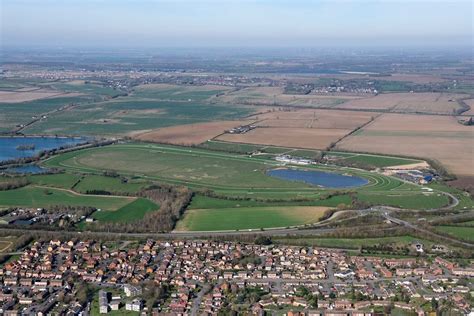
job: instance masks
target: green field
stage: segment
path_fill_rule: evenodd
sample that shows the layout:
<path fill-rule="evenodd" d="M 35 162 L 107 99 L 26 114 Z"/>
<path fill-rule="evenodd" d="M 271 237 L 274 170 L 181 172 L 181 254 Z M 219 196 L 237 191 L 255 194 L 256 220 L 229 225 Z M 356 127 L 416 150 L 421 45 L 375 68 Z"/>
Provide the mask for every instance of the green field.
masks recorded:
<path fill-rule="evenodd" d="M 9 131 L 15 128 L 16 125 L 27 123 L 32 120 L 32 116 L 38 116 L 72 103 L 78 104 L 93 101 L 89 96 L 75 96 L 73 97 L 60 97 L 17 103 L 0 103 L 0 131 Z"/>
<path fill-rule="evenodd" d="M 99 208 L 101 209 L 114 211 L 132 202 L 136 198 L 123 197 L 99 196 L 83 195 L 60 189 L 49 188 L 33 186 L 29 186 L 18 189 L 5 191 L 0 191 L 0 207 L 10 207 L 14 206 L 19 207 L 48 207 L 57 205 L 68 206 L 86 206 Z"/>
<path fill-rule="evenodd" d="M 73 172 L 100 173 L 104 170 L 113 170 L 123 175 L 139 177 L 145 179 L 185 185 L 195 189 L 211 189 L 223 195 L 237 197 L 271 199 L 307 199 L 311 200 L 320 199 L 323 193 L 331 192 L 337 190 L 312 186 L 302 182 L 287 181 L 267 176 L 266 171 L 278 165 L 273 159 L 254 158 L 243 155 L 212 151 L 201 149 L 173 146 L 151 144 L 129 143 L 67 153 L 45 161 L 47 167 L 63 168 Z M 410 208 L 417 207 L 417 201 L 427 201 L 427 208 L 443 206 L 447 204 L 447 197 L 434 194 L 428 198 L 422 194 L 420 186 L 404 183 L 397 179 L 366 171 L 340 167 L 330 167 L 322 165 L 315 165 L 304 168 L 333 172 L 337 171 L 363 177 L 369 180 L 369 184 L 359 188 L 348 190 L 359 192 L 361 199 L 370 203 L 405 207 Z"/>
<path fill-rule="evenodd" d="M 194 102 L 166 101 L 132 95 L 106 101 L 80 105 L 70 110 L 57 113 L 26 129 L 27 133 L 54 134 L 93 135 L 124 135 L 131 132 L 154 129 L 164 127 L 217 120 L 225 120 L 239 118 L 250 114 L 252 110 L 242 106 L 238 107 L 219 104 L 214 104 L 198 101 Z"/>
<path fill-rule="evenodd" d="M 339 162 L 348 163 L 355 166 L 375 168 L 380 168 L 392 166 L 405 165 L 417 163 L 421 162 L 420 160 L 403 158 L 386 156 L 366 154 L 349 153 L 337 152 L 328 152 L 327 155 L 332 156 L 341 157 L 334 162 Z"/>
<path fill-rule="evenodd" d="M 73 189 L 83 192 L 96 188 L 113 192 L 135 192 L 148 182 L 155 181 L 188 186 L 198 192 L 185 213 L 184 219 L 179 222 L 178 228 L 184 230 L 227 230 L 292 226 L 317 221 L 317 217 L 313 216 L 309 219 L 294 210 L 308 206 L 351 207 L 353 199 L 348 193 L 352 192 L 354 197 L 371 205 L 384 205 L 412 209 L 429 209 L 443 206 L 449 203 L 448 197 L 436 190 L 431 193 L 422 192 L 421 187 L 373 172 L 343 167 L 316 165 L 295 168 L 347 173 L 366 178 L 370 182 L 362 187 L 350 189 L 335 189 L 312 186 L 302 182 L 287 181 L 267 176 L 266 171 L 279 165 L 273 159 L 208 150 L 201 148 L 195 148 L 166 145 L 135 143 L 127 143 L 66 153 L 49 159 L 44 162 L 47 167 L 62 168 L 68 172 L 85 173 L 83 178 Z M 126 184 L 119 179 L 101 176 L 104 170 L 114 171 L 134 181 Z M 212 190 L 222 198 L 204 196 L 199 190 Z M 328 199 L 328 194 L 338 193 Z M 106 216 L 104 211 L 96 216 Z M 111 219 L 118 214 L 109 214 Z"/>
<path fill-rule="evenodd" d="M 218 141 L 208 141 L 198 145 L 203 148 L 212 150 L 229 152 L 238 153 L 243 153 L 241 154 L 250 153 L 258 150 L 260 151 L 264 148 L 269 146 L 237 143 L 233 143 Z"/>
<path fill-rule="evenodd" d="M 138 181 L 130 180 L 125 183 L 120 178 L 116 177 L 111 177 L 96 175 L 85 175 L 81 180 L 75 187 L 74 190 L 81 193 L 85 193 L 92 190 L 102 190 L 107 191 L 113 193 L 135 193 L 139 191 L 148 184 L 143 181 Z"/>
<path fill-rule="evenodd" d="M 81 176 L 79 175 L 67 173 L 62 173 L 58 174 L 36 175 L 28 177 L 31 183 L 43 186 L 50 186 L 60 188 L 69 189 L 81 179 Z"/>
<path fill-rule="evenodd" d="M 442 232 L 447 233 L 452 236 L 456 238 L 462 239 L 467 241 L 474 242 L 474 227 L 449 226 L 438 226 L 436 229 Z"/>
<path fill-rule="evenodd" d="M 147 178 L 185 184 L 191 186 L 224 189 L 278 188 L 285 189 L 310 188 L 309 185 L 281 180 L 265 175 L 265 171 L 276 164 L 270 160 L 267 164 L 259 160 L 246 157 L 197 149 L 193 149 L 171 146 L 140 144 L 125 144 L 68 153 L 47 161 L 46 165 L 80 171 L 113 170 L 124 173 L 132 173 L 138 175 L 143 175 Z"/>
<path fill-rule="evenodd" d="M 449 200 L 446 195 L 434 193 L 429 195 L 419 194 L 392 194 L 390 192 L 383 194 L 359 193 L 357 196 L 359 200 L 370 203 L 378 205 L 383 205 L 394 206 L 402 208 L 413 209 L 431 209 L 448 204 Z"/>
<path fill-rule="evenodd" d="M 99 83 L 90 82 L 86 83 L 85 81 L 82 82 L 75 82 L 53 83 L 47 83 L 46 85 L 52 88 L 66 92 L 74 92 L 86 94 L 91 95 L 99 95 L 103 96 L 112 97 L 124 94 L 126 94 L 122 91 L 118 90 L 108 87 L 106 87 Z"/>
<path fill-rule="evenodd" d="M 469 194 L 469 193 L 463 191 L 438 182 L 435 182 L 428 185 L 431 189 L 447 192 L 452 194 L 459 200 L 459 204 L 453 209 L 457 210 L 461 210 L 472 209 L 474 208 L 474 201 L 470 195 Z"/>
<path fill-rule="evenodd" d="M 110 211 L 104 210 L 93 213 L 92 217 L 101 222 L 131 222 L 135 220 L 142 219 L 147 213 L 158 210 L 159 206 L 153 202 L 147 199 L 139 198 L 134 201 L 114 211 Z"/>
<path fill-rule="evenodd" d="M 325 199 L 319 199 L 304 201 L 268 201 L 250 200 L 237 200 L 225 199 L 209 197 L 197 194 L 193 198 L 190 205 L 189 204 L 188 209 L 198 209 L 231 208 L 244 207 L 267 206 L 323 206 L 336 207 L 341 204 L 350 205 L 352 202 L 350 196 L 344 195 L 335 196 Z"/>
<path fill-rule="evenodd" d="M 136 87 L 134 91 L 134 95 L 145 98 L 151 98 L 161 100 L 186 101 L 188 102 L 193 101 L 204 101 L 220 93 L 222 93 L 230 89 L 209 89 L 205 87 L 201 86 L 194 86 L 178 85 L 174 86 L 168 85 L 141 85 L 143 86 Z"/>
<path fill-rule="evenodd" d="M 252 229 L 275 227 L 283 227 L 306 224 L 317 222 L 324 213 L 326 208 L 293 206 L 281 207 L 276 206 L 274 207 L 244 207 L 213 209 L 195 209 L 186 211 L 183 219 L 177 224 L 177 230 L 204 231 L 229 230 Z"/>

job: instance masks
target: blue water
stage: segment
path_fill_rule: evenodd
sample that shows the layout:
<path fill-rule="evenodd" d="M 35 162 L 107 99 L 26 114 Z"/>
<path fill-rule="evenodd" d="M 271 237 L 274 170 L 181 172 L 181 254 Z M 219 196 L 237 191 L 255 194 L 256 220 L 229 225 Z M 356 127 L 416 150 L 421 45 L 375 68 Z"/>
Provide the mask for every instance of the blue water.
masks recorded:
<path fill-rule="evenodd" d="M 42 137 L 0 137 L 0 161 L 8 160 L 27 157 L 32 157 L 37 155 L 44 150 L 50 150 L 65 146 L 70 146 L 86 142 L 87 138 L 76 138 L 68 137 L 70 138 Z M 36 147 L 32 150 L 19 150 L 16 148 L 20 145 L 34 145 Z"/>
<path fill-rule="evenodd" d="M 48 169 L 35 165 L 23 165 L 25 166 L 14 167 L 5 169 L 4 171 L 8 172 L 6 173 L 26 174 L 39 174 L 48 172 Z"/>
<path fill-rule="evenodd" d="M 286 169 L 272 169 L 267 172 L 268 175 L 274 177 L 285 180 L 305 182 L 305 183 L 313 185 L 326 187 L 331 188 L 346 188 L 364 186 L 362 185 L 368 184 L 368 180 L 360 177 L 354 176 L 349 176 L 336 173 L 319 171 L 308 170 Z"/>

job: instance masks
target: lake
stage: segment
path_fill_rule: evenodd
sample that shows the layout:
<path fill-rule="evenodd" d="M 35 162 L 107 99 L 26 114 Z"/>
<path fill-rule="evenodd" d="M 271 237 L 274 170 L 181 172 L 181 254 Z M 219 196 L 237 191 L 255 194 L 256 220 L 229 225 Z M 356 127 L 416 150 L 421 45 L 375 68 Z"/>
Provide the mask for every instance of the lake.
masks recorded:
<path fill-rule="evenodd" d="M 37 155 L 42 151 L 56 149 L 61 147 L 77 145 L 86 142 L 87 138 L 73 137 L 0 137 L 0 161 L 10 160 L 19 158 L 32 157 Z"/>
<path fill-rule="evenodd" d="M 267 171 L 267 175 L 284 180 L 304 182 L 311 185 L 333 188 L 347 188 L 363 186 L 369 183 L 366 179 L 356 176 L 352 176 L 329 172 L 318 171 L 280 168 L 282 169 L 274 169 Z"/>

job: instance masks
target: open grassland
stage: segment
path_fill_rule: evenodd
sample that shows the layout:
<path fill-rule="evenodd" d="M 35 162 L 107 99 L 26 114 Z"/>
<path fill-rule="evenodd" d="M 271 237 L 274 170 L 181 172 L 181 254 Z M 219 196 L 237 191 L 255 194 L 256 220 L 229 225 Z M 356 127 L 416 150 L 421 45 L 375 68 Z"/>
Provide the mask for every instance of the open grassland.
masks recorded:
<path fill-rule="evenodd" d="M 153 144 L 130 143 L 90 149 L 67 153 L 50 159 L 45 162 L 46 166 L 66 169 L 70 172 L 78 172 L 100 174 L 105 170 L 112 170 L 128 177 L 135 177 L 149 181 L 153 180 L 189 186 L 193 189 L 211 189 L 221 195 L 230 197 L 234 199 L 263 199 L 319 201 L 317 205 L 327 205 L 336 206 L 342 203 L 348 205 L 347 201 L 326 200 L 327 193 L 336 192 L 334 189 L 311 186 L 302 182 L 287 181 L 267 176 L 266 171 L 279 165 L 272 159 L 205 150 L 206 149 Z M 375 204 L 381 204 L 407 207 L 411 208 L 414 204 L 410 201 L 417 198 L 426 199 L 420 187 L 412 184 L 408 184 L 394 178 L 385 176 L 372 172 L 347 168 L 318 165 L 304 167 L 306 169 L 333 172 L 347 173 L 365 178 L 370 182 L 366 185 L 361 187 L 342 191 L 354 191 L 364 195 L 364 199 Z M 446 205 L 446 198 L 430 198 L 430 207 Z M 408 202 L 402 203 L 405 195 Z"/>
<path fill-rule="evenodd" d="M 375 168 L 380 168 L 394 166 L 399 166 L 415 164 L 422 162 L 421 160 L 410 159 L 378 155 L 377 155 L 350 153 L 331 152 L 333 151 L 327 153 L 331 161 L 337 162 L 347 163 L 355 165 L 365 166 Z"/>
<path fill-rule="evenodd" d="M 368 98 L 352 100 L 337 106 L 339 108 L 369 110 L 379 110 L 396 112 L 411 113 L 421 112 L 422 113 L 451 114 L 461 106 L 455 101 L 468 95 L 457 94 L 435 93 L 387 93 Z"/>
<path fill-rule="evenodd" d="M 36 175 L 28 176 L 31 183 L 43 186 L 48 186 L 67 189 L 71 189 L 82 177 L 79 175 L 67 173 L 61 173 L 59 174 Z"/>
<path fill-rule="evenodd" d="M 352 202 L 350 196 L 344 195 L 333 196 L 323 200 L 313 200 L 303 201 L 299 200 L 295 201 L 264 201 L 248 199 L 249 200 L 236 200 L 219 198 L 209 197 L 198 194 L 193 197 L 192 201 L 188 207 L 188 209 L 218 209 L 227 208 L 250 207 L 283 206 L 321 206 L 336 207 L 343 204 L 349 206 L 350 206 Z"/>
<path fill-rule="evenodd" d="M 221 121 L 217 122 L 211 122 L 182 125 L 167 127 L 137 135 L 134 138 L 138 140 L 183 145 L 196 145 L 207 141 L 219 135 L 232 128 L 242 125 L 247 125 L 253 123 L 253 121 Z"/>
<path fill-rule="evenodd" d="M 221 141 L 210 140 L 202 143 L 198 146 L 203 148 L 218 151 L 222 151 L 232 153 L 239 153 L 246 154 L 261 150 L 266 146 L 262 145 L 256 145 L 240 143 L 223 142 Z"/>
<path fill-rule="evenodd" d="M 201 149 L 163 145 L 131 143 L 84 150 L 68 153 L 49 159 L 45 164 L 51 167 L 65 168 L 71 170 L 87 172 L 94 172 L 98 170 L 114 170 L 118 172 L 135 174 L 151 180 L 156 179 L 198 187 L 217 189 L 250 189 L 254 190 L 277 189 L 285 190 L 292 189 L 313 191 L 318 188 L 310 186 L 304 183 L 285 181 L 267 176 L 266 171 L 279 165 L 273 160 L 256 158 L 227 153 L 210 151 Z M 341 172 L 353 172 L 357 175 L 368 178 L 371 183 L 365 187 L 372 189 L 386 189 L 385 182 L 396 187 L 400 185 L 399 181 L 394 179 L 368 172 L 345 169 Z M 336 167 L 327 167 L 320 165 L 307 167 L 331 171 L 337 171 Z"/>
<path fill-rule="evenodd" d="M 202 143 L 198 146 L 200 147 L 213 150 L 230 152 L 246 154 L 258 152 L 262 153 L 261 157 L 269 153 L 269 157 L 275 156 L 281 154 L 286 154 L 297 157 L 312 158 L 318 157 L 322 152 L 318 150 L 302 149 L 297 149 L 286 147 L 279 147 L 253 144 L 237 143 L 210 140 Z M 328 152 L 324 152 L 329 161 L 337 164 L 338 162 L 349 163 L 354 166 L 377 168 L 389 167 L 394 166 L 400 167 L 405 166 L 409 166 L 414 164 L 425 163 L 421 160 L 411 159 L 392 156 L 344 152 L 330 151 Z"/>
<path fill-rule="evenodd" d="M 277 237 L 273 238 L 273 241 L 280 244 L 291 245 L 324 247 L 350 249 L 357 249 L 364 246 L 369 247 L 380 245 L 389 246 L 387 245 L 400 246 L 406 246 L 418 242 L 423 242 L 422 240 L 409 236 L 399 236 L 395 237 L 388 237 L 366 238 L 323 238 L 325 237 L 317 238 L 283 238 Z"/>
<path fill-rule="evenodd" d="M 448 170 L 457 175 L 474 175 L 472 144 L 474 137 L 474 131 L 471 127 L 458 124 L 455 118 L 446 116 L 435 116 L 392 114 L 384 114 L 358 132 L 351 135 L 337 144 L 336 148 L 351 151 L 360 151 L 394 155 L 398 154 L 403 155 L 435 159 L 445 166 Z"/>
<path fill-rule="evenodd" d="M 447 192 L 453 195 L 458 199 L 459 203 L 454 209 L 457 210 L 461 210 L 474 209 L 474 201 L 472 197 L 469 193 L 466 192 L 439 182 L 435 182 L 428 185 L 431 188 L 440 191 Z"/>
<path fill-rule="evenodd" d="M 68 190 L 33 186 L 29 186 L 18 189 L 5 191 L 0 191 L 0 207 L 46 207 L 59 205 L 66 206 L 85 206 L 94 207 L 106 210 L 116 210 L 134 201 L 135 198 L 126 197 L 104 196 L 83 195 Z"/>
<path fill-rule="evenodd" d="M 244 207 L 216 209 L 198 209 L 188 210 L 185 214 L 184 218 L 178 223 L 177 230 L 205 231 L 248 229 L 254 229 L 274 227 L 283 227 L 306 224 L 317 222 L 328 208 L 324 207 L 291 206 L 285 207 Z"/>
<path fill-rule="evenodd" d="M 147 213 L 155 211 L 159 209 L 158 205 L 147 199 L 142 198 L 138 198 L 132 202 L 114 211 L 110 211 L 106 210 L 100 211 L 93 213 L 92 217 L 101 222 L 132 222 L 136 220 L 142 219 Z"/>
<path fill-rule="evenodd" d="M 470 227 L 450 226 L 438 226 L 436 229 L 440 231 L 448 234 L 453 236 L 453 237 L 472 242 L 474 242 L 474 227 Z"/>
<path fill-rule="evenodd" d="M 45 163 L 50 166 L 64 167 L 81 171 L 112 170 L 146 176 L 146 178 L 179 183 L 192 186 L 218 188 L 281 188 L 310 187 L 305 184 L 297 184 L 273 178 L 265 175 L 265 171 L 276 164 L 269 160 L 268 165 L 260 160 L 234 155 L 189 148 L 147 144 L 125 144 L 68 153 L 54 158 Z"/>
<path fill-rule="evenodd" d="M 139 191 L 147 185 L 146 181 L 140 180 L 128 180 L 127 182 L 123 182 L 121 178 L 117 177 L 112 177 L 97 175 L 84 175 L 78 183 L 74 188 L 75 191 L 82 193 L 93 191 L 101 190 L 110 192 L 115 193 L 135 193 Z"/>
<path fill-rule="evenodd" d="M 432 193 L 418 194 L 420 193 L 410 194 L 406 193 L 402 194 L 396 193 L 394 194 L 389 192 L 380 194 L 374 193 L 368 193 L 364 192 L 357 195 L 358 200 L 366 202 L 377 205 L 383 205 L 392 206 L 409 209 L 416 209 L 421 210 L 437 208 L 441 205 L 445 205 L 449 204 L 449 200 L 447 196 L 439 193 Z"/>

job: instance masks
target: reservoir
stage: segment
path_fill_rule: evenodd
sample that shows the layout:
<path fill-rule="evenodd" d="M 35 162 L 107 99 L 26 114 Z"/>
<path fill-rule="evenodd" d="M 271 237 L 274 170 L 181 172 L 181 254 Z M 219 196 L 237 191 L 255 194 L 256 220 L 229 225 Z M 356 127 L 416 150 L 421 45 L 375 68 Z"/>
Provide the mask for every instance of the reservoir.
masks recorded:
<path fill-rule="evenodd" d="M 10 160 L 19 158 L 32 157 L 37 155 L 42 151 L 56 149 L 62 147 L 68 147 L 87 142 L 87 138 L 75 137 L 0 137 L 0 161 Z"/>
<path fill-rule="evenodd" d="M 304 182 L 311 185 L 320 186 L 330 188 L 349 188 L 362 186 L 369 183 L 367 179 L 355 176 L 344 175 L 336 173 L 311 170 L 285 169 L 273 169 L 268 171 L 267 175 L 284 180 Z"/>

